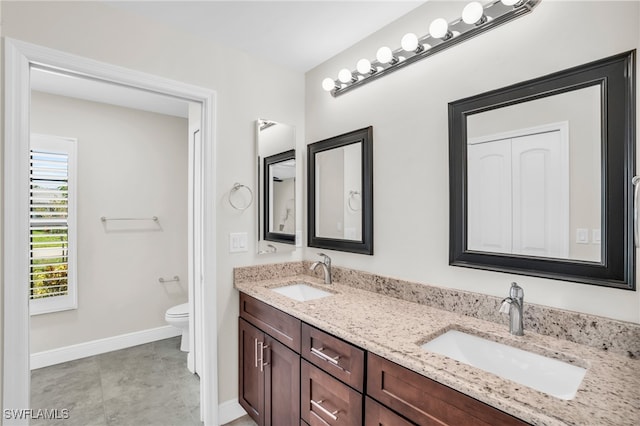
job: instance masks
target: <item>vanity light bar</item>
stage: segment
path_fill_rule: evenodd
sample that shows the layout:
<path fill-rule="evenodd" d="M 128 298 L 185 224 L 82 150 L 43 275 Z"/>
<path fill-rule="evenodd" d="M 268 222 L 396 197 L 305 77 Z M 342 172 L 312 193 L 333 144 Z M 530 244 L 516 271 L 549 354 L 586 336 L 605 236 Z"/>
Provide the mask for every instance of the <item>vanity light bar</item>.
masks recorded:
<path fill-rule="evenodd" d="M 462 17 L 451 22 L 441 18 L 434 20 L 429 27 L 429 33 L 421 37 L 411 33 L 406 34 L 401 41 L 401 47 L 393 51 L 388 47 L 384 46 L 379 49 L 374 61 L 363 59 L 359 60 L 354 71 L 345 68 L 339 71 L 337 79 L 325 78 L 322 83 L 323 89 L 329 92 L 335 97 L 406 66 L 421 59 L 425 58 L 493 28 L 531 12 L 541 0 L 494 0 L 486 4 L 474 1 L 466 5 L 462 11 Z"/>

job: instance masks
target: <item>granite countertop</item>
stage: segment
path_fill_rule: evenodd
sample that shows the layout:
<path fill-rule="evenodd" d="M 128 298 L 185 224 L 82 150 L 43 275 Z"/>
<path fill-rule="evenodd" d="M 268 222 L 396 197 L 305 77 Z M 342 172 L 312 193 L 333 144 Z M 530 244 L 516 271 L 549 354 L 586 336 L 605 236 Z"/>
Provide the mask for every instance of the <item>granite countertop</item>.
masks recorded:
<path fill-rule="evenodd" d="M 237 289 L 251 296 L 323 330 L 416 372 L 535 425 L 638 425 L 640 420 L 640 361 L 591 347 L 527 331 L 525 323 L 525 335 L 520 337 L 510 335 L 506 326 L 336 283 L 327 286 L 318 279 L 305 274 L 282 278 L 234 283 Z M 568 401 L 562 400 L 440 355 L 422 350 L 420 345 L 450 329 L 465 331 L 496 341 L 568 362 L 586 368 L 587 372 L 575 398 Z M 305 302 L 298 302 L 268 289 L 297 282 L 304 282 L 336 294 L 332 296 Z"/>

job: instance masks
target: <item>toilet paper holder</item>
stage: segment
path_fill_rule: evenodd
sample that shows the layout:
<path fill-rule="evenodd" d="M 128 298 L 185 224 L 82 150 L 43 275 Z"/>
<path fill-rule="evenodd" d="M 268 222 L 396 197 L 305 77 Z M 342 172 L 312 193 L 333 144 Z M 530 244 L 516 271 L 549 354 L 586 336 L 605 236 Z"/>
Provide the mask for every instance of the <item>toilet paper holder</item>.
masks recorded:
<path fill-rule="evenodd" d="M 161 283 L 175 282 L 179 282 L 180 280 L 179 276 L 175 275 L 170 279 L 166 279 L 162 277 L 161 277 L 157 280 Z"/>

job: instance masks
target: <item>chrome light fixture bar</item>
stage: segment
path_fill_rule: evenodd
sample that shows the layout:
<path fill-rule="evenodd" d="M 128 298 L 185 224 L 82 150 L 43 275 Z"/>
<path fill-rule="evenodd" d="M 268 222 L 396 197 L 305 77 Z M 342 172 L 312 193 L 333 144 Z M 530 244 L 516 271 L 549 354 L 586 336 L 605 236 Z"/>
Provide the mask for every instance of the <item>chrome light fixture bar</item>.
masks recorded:
<path fill-rule="evenodd" d="M 429 27 L 429 33 L 421 37 L 411 33 L 406 34 L 401 41 L 401 47 L 393 50 L 386 46 L 381 47 L 378 51 L 375 60 L 362 59 L 357 62 L 356 70 L 351 71 L 347 68 L 340 70 L 337 79 L 325 78 L 322 83 L 323 89 L 329 92 L 335 97 L 422 59 L 453 46 L 486 31 L 529 13 L 542 0 L 493 0 L 485 4 L 478 1 L 472 1 L 463 8 L 461 18 L 448 22 L 442 18 L 435 19 Z"/>

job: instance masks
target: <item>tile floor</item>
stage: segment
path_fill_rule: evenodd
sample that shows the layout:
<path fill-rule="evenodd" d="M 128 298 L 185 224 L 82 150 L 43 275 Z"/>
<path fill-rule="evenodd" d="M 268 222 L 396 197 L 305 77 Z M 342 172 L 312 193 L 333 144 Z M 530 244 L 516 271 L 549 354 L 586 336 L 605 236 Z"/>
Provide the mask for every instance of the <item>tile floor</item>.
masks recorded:
<path fill-rule="evenodd" d="M 179 351 L 181 337 L 177 337 L 35 370 L 31 373 L 31 405 L 33 409 L 69 409 L 69 419 L 50 420 L 38 419 L 31 421 L 31 425 L 96 426 L 174 426 L 202 425 L 199 419 L 199 380 L 197 376 L 190 374 L 186 367 L 186 353 Z"/>
<path fill-rule="evenodd" d="M 223 426 L 257 426 L 257 424 L 247 415 L 246 415 L 232 422 L 226 424 Z"/>

